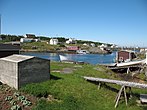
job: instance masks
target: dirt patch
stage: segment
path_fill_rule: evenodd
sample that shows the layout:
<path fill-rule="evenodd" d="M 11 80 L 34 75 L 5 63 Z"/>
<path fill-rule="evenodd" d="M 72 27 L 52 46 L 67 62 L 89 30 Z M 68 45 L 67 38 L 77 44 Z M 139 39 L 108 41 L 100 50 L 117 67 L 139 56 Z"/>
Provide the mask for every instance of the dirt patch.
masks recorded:
<path fill-rule="evenodd" d="M 61 74 L 69 74 L 73 73 L 73 69 L 71 68 L 63 68 L 63 71 L 62 69 Z"/>
<path fill-rule="evenodd" d="M 139 78 L 137 78 L 137 76 L 132 77 L 130 74 L 118 73 L 117 72 L 117 77 L 119 77 L 123 80 L 132 82 L 143 83 L 147 83 Z"/>
<path fill-rule="evenodd" d="M 28 110 L 32 109 L 33 106 L 36 105 L 37 99 L 36 97 L 20 92 L 19 92 L 12 88 L 4 84 L 1 84 L 0 87 L 0 110 L 10 110 L 13 105 L 14 109 L 15 107 L 19 107 L 24 110 Z M 24 101 L 19 99 L 21 96 L 24 97 Z M 19 93 L 19 96 L 16 96 L 16 93 Z M 25 105 L 25 103 L 28 103 L 28 105 Z M 29 104 L 30 102 L 30 106 Z"/>

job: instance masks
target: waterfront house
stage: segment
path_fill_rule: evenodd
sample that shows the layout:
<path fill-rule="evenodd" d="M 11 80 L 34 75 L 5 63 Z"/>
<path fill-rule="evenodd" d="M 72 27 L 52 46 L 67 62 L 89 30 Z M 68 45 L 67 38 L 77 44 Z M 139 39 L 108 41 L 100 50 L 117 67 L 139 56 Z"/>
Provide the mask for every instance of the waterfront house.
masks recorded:
<path fill-rule="evenodd" d="M 107 50 L 108 46 L 104 44 L 100 45 L 99 47 L 103 52 L 103 50 Z"/>
<path fill-rule="evenodd" d="M 66 44 L 76 44 L 78 42 L 73 38 L 69 38 L 66 42 Z"/>
<path fill-rule="evenodd" d="M 52 39 L 54 38 L 50 39 L 50 44 L 53 45 L 57 45 L 58 43 L 58 39 Z"/>
<path fill-rule="evenodd" d="M 33 42 L 33 39 L 31 38 L 21 38 L 20 41 L 22 43 Z"/>
<path fill-rule="evenodd" d="M 126 62 L 131 61 L 135 58 L 136 58 L 135 52 L 130 50 L 120 50 L 122 51 L 118 51 L 116 54 L 116 61 L 119 62 Z"/>
<path fill-rule="evenodd" d="M 0 44 L 0 58 L 4 57 L 15 54 L 19 54 L 20 48 L 20 46 L 9 44 Z"/>
<path fill-rule="evenodd" d="M 9 57 L 0 58 L 0 81 L 3 83 L 7 84 L 11 87 L 15 87 L 13 88 L 18 89 L 23 86 L 30 83 L 42 82 L 43 81 L 49 80 L 50 76 L 50 60 L 34 57 L 35 56 L 18 55 L 14 54 L 16 55 L 7 56 Z"/>
<path fill-rule="evenodd" d="M 26 34 L 23 39 L 22 37 L 20 40 L 21 43 L 34 42 L 39 42 L 41 40 L 39 38 L 35 38 L 37 37 L 33 34 Z"/>
<path fill-rule="evenodd" d="M 93 47 L 95 47 L 95 44 L 93 43 L 89 44 Z"/>
<path fill-rule="evenodd" d="M 68 46 L 67 49 L 68 51 L 73 52 L 77 52 L 77 50 L 81 49 L 77 46 Z"/>
<path fill-rule="evenodd" d="M 86 43 L 82 44 L 85 46 L 90 46 Z"/>

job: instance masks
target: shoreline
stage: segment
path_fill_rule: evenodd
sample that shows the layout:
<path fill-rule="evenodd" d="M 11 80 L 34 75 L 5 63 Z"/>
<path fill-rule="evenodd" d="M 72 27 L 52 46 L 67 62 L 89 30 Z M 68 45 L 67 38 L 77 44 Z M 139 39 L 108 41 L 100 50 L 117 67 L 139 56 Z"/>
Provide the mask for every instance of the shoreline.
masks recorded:
<path fill-rule="evenodd" d="M 20 50 L 20 53 L 25 52 L 30 52 L 39 53 L 43 52 L 50 53 L 61 53 L 74 54 L 78 54 L 75 52 L 67 51 L 63 51 L 49 50 Z M 92 53 L 94 52 L 90 53 L 91 54 L 111 54 L 111 53 L 97 52 Z"/>

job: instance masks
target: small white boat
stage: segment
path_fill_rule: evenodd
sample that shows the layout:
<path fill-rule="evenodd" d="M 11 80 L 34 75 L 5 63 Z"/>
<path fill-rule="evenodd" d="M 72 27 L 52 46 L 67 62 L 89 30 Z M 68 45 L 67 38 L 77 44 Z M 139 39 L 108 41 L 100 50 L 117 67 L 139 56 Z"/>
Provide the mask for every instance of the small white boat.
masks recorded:
<path fill-rule="evenodd" d="M 127 62 L 117 63 L 117 65 L 115 66 L 120 67 L 133 65 L 144 64 L 145 64 L 145 61 L 147 60 L 141 60 L 137 61 L 133 61 Z"/>
<path fill-rule="evenodd" d="M 80 54 L 89 54 L 89 51 L 85 50 L 77 50 L 77 53 Z"/>
<path fill-rule="evenodd" d="M 70 63 L 74 63 L 76 62 L 69 59 L 65 56 L 61 55 L 59 55 L 59 57 L 61 62 Z"/>
<path fill-rule="evenodd" d="M 59 54 L 60 61 L 68 61 L 69 60 L 66 56 L 60 55 Z"/>

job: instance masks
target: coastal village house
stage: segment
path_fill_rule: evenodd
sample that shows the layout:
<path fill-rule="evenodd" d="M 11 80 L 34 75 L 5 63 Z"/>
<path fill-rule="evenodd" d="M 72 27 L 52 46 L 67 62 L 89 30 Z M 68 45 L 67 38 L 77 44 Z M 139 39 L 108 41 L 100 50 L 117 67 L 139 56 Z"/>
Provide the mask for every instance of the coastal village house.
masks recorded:
<path fill-rule="evenodd" d="M 20 40 L 21 43 L 32 42 L 39 42 L 41 40 L 37 38 L 36 37 L 34 34 L 26 34 L 23 39 L 22 37 Z"/>
<path fill-rule="evenodd" d="M 0 58 L 4 57 L 15 54 L 19 54 L 20 48 L 20 46 L 9 44 L 0 44 Z"/>
<path fill-rule="evenodd" d="M 135 52 L 134 51 L 126 50 L 120 50 L 122 51 L 118 51 L 116 54 L 116 61 L 119 62 L 125 62 L 133 60 L 135 58 L 136 58 Z"/>
<path fill-rule="evenodd" d="M 73 38 L 69 38 L 66 42 L 66 44 L 76 44 L 78 42 Z"/>
<path fill-rule="evenodd" d="M 73 52 L 77 52 L 77 50 L 81 49 L 77 46 L 68 46 L 67 49 L 68 51 Z"/>
<path fill-rule="evenodd" d="M 93 47 L 95 47 L 95 44 L 93 43 L 89 44 Z"/>
<path fill-rule="evenodd" d="M 105 44 L 103 44 L 98 47 L 102 50 L 106 50 L 108 46 Z"/>
<path fill-rule="evenodd" d="M 9 56 L 8 57 L 0 58 L 0 81 L 3 83 L 7 84 L 11 87 L 15 87 L 13 88 L 18 89 L 23 86 L 30 83 L 43 82 L 41 81 L 49 80 L 50 76 L 50 61 L 46 59 L 38 58 L 33 56 L 19 55 L 15 55 L 17 54 Z"/>
<path fill-rule="evenodd" d="M 52 39 L 54 38 L 50 39 L 50 44 L 53 45 L 57 45 L 58 43 L 58 39 Z"/>

